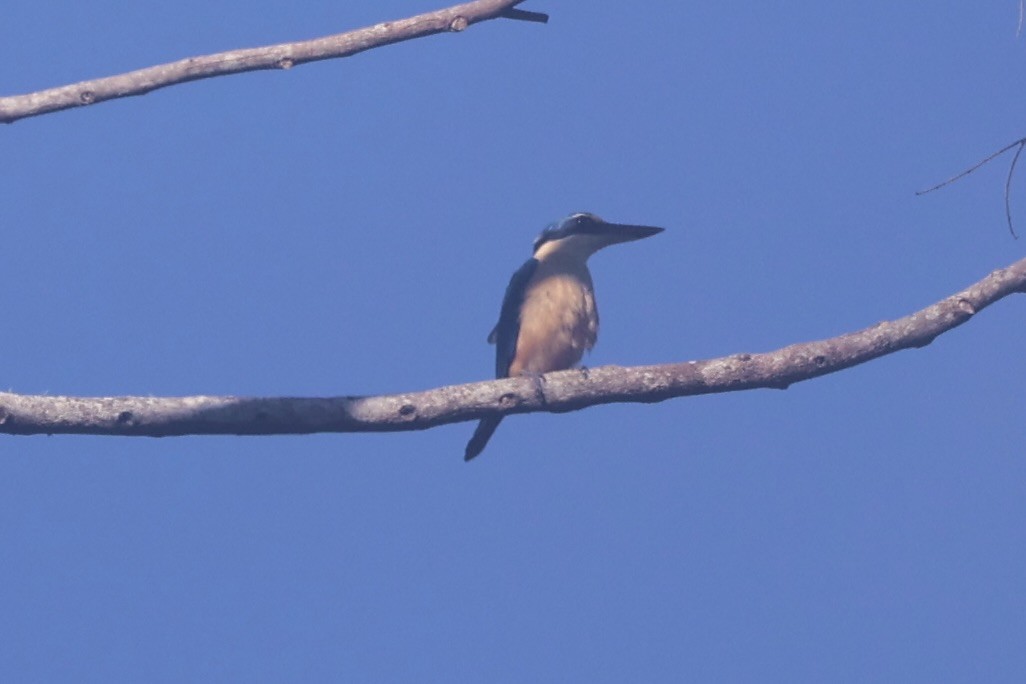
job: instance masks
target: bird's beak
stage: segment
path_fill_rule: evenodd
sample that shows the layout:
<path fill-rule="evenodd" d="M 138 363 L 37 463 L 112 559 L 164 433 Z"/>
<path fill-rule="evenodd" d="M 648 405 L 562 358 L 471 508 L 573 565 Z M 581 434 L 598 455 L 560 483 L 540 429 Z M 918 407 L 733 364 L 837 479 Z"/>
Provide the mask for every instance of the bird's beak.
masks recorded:
<path fill-rule="evenodd" d="M 606 223 L 603 227 L 602 233 L 610 244 L 632 241 L 653 236 L 665 230 L 659 227 L 626 224 Z"/>

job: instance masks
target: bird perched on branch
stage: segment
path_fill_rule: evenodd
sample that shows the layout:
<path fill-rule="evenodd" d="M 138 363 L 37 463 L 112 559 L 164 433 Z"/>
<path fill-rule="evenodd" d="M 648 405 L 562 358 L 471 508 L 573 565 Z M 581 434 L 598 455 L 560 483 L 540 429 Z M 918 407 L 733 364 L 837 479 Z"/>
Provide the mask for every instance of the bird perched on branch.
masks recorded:
<path fill-rule="evenodd" d="M 591 276 L 587 267 L 587 259 L 597 251 L 610 245 L 646 238 L 664 230 L 656 227 L 610 223 L 591 213 L 575 213 L 546 228 L 534 241 L 533 256 L 513 274 L 505 293 L 498 322 L 488 337 L 488 342 L 496 345 L 496 377 L 539 376 L 547 372 L 572 368 L 597 340 L 598 318 Z M 466 447 L 465 461 L 479 455 L 502 420 L 502 416 L 482 418 Z"/>

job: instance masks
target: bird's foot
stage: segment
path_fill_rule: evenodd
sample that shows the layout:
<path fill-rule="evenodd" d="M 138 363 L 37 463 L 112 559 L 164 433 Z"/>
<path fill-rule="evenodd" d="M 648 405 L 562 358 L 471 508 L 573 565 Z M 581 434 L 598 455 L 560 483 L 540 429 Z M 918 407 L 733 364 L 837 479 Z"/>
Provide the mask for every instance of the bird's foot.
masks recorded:
<path fill-rule="evenodd" d="M 544 388 L 546 381 L 545 376 L 541 373 L 527 373 L 523 376 L 529 378 L 533 381 L 535 394 L 541 404 L 546 406 L 547 402 Z"/>

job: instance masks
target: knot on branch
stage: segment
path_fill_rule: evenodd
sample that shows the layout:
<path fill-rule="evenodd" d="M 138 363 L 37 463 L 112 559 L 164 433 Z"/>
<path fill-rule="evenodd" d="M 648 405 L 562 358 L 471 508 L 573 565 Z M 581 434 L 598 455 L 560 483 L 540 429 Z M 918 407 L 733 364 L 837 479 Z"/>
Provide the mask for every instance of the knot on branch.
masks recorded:
<path fill-rule="evenodd" d="M 499 397 L 498 402 L 501 407 L 505 408 L 509 408 L 520 405 L 522 402 L 521 397 L 515 393 L 505 393 Z"/>
<path fill-rule="evenodd" d="M 976 309 L 973 303 L 967 299 L 959 296 L 956 301 L 956 305 L 959 310 L 969 316 L 975 315 Z"/>

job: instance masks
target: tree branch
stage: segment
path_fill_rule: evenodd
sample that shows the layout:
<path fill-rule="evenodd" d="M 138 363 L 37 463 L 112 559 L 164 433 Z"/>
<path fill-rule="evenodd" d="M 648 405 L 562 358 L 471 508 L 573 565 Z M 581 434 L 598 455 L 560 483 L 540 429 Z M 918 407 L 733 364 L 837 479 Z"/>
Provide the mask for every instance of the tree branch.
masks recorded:
<path fill-rule="evenodd" d="M 619 402 L 656 402 L 676 397 L 762 388 L 783 389 L 794 383 L 831 373 L 904 349 L 925 346 L 939 335 L 968 321 L 976 312 L 1013 293 L 1026 291 L 1026 262 L 1026 258 L 992 274 L 966 289 L 909 316 L 829 339 L 798 344 L 762 354 L 740 354 L 709 360 L 629 368 L 609 366 L 587 370 L 570 370 L 548 374 L 541 384 L 530 378 L 514 378 L 445 387 L 428 391 L 395 395 L 322 398 L 158 397 L 114 397 L 98 398 L 20 395 L 0 392 L 0 434 L 90 434 L 136 436 L 167 436 L 205 434 L 257 435 L 419 430 L 488 416 L 545 411 L 564 412 L 599 404 Z"/>
<path fill-rule="evenodd" d="M 21 95 L 0 98 L 0 123 L 11 123 L 19 119 L 123 97 L 142 95 L 160 88 L 196 80 L 249 71 L 272 69 L 286 69 L 309 62 L 350 56 L 372 48 L 448 31 L 459 32 L 473 24 L 496 18 L 506 18 L 537 22 L 547 21 L 547 14 L 512 9 L 525 0 L 476 0 L 470 2 L 396 21 L 381 23 L 357 30 L 311 40 L 238 50 L 190 58 L 112 76 Z"/>

